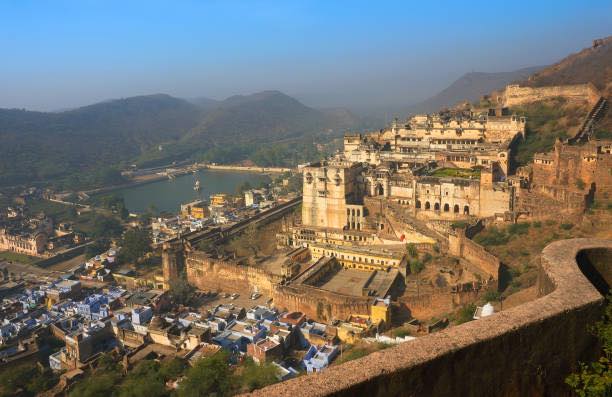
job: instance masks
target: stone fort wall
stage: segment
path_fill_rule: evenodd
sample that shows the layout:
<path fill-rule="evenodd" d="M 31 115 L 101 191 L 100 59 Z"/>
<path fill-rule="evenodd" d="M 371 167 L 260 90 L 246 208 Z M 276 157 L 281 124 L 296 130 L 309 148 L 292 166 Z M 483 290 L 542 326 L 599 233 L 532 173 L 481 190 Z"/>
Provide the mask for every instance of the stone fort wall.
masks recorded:
<path fill-rule="evenodd" d="M 189 283 L 199 289 L 206 290 L 242 291 L 247 292 L 253 291 L 256 287 L 258 291 L 269 295 L 272 293 L 274 284 L 282 282 L 282 277 L 278 275 L 272 274 L 260 268 L 252 266 L 241 265 L 235 261 L 222 259 L 214 258 L 202 252 L 195 251 L 189 252 L 186 256 L 186 267 L 187 279 Z"/>
<path fill-rule="evenodd" d="M 460 257 L 466 260 L 491 276 L 495 280 L 499 280 L 499 273 L 501 264 L 498 258 L 485 250 L 485 248 L 466 237 L 464 230 L 456 230 L 455 233 L 449 234 L 449 254 Z"/>
<path fill-rule="evenodd" d="M 508 85 L 503 94 L 504 106 L 510 107 L 543 100 L 550 99 L 557 97 L 562 97 L 571 101 L 585 101 L 592 105 L 595 104 L 601 95 L 597 89 L 590 83 L 584 84 L 557 86 L 537 87 L 528 87 L 516 85 Z"/>
<path fill-rule="evenodd" d="M 301 285 L 277 285 L 273 293 L 273 298 L 274 306 L 282 310 L 286 309 L 290 311 L 299 311 L 303 313 L 308 317 L 323 322 L 328 322 L 334 319 L 347 319 L 351 314 L 356 315 L 369 315 L 374 298 L 347 296 L 307 285 Z"/>
<path fill-rule="evenodd" d="M 421 337 L 416 340 L 383 350 L 353 361 L 330 367 L 319 373 L 301 377 L 254 391 L 253 396 L 291 395 L 328 396 L 486 396 L 571 396 L 571 391 L 563 381 L 569 373 L 578 369 L 578 361 L 592 361 L 598 351 L 597 343 L 587 326 L 601 318 L 605 301 L 603 297 L 580 269 L 576 260 L 585 250 L 604 249 L 604 263 L 609 265 L 612 252 L 612 240 L 588 239 L 574 239 L 552 243 L 544 249 L 538 283 L 539 298 L 479 320 L 470 322 Z"/>

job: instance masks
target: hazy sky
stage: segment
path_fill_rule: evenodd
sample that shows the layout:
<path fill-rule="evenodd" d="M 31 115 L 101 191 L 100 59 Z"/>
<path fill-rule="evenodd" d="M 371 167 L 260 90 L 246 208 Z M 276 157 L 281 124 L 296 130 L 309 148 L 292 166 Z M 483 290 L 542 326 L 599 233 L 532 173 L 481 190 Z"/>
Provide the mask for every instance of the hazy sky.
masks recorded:
<path fill-rule="evenodd" d="M 529 66 L 548 64 L 589 45 L 592 39 L 612 34 L 612 1 L 455 1 L 253 1 L 102 1 L 80 0 L 68 1 L 0 0 L 0 106 L 45 110 L 73 107 L 113 98 L 162 92 L 181 97 L 203 96 L 221 99 L 230 95 L 269 89 L 280 90 L 314 106 L 386 106 L 390 104 L 409 104 L 434 94 L 464 73 L 472 71 L 507 71 Z"/>

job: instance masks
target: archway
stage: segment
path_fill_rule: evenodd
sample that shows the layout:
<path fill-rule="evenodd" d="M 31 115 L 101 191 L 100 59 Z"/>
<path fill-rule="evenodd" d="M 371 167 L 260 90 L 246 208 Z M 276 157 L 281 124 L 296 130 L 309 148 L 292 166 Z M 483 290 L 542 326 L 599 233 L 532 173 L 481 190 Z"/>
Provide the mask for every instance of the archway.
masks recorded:
<path fill-rule="evenodd" d="M 455 213 L 459 213 L 459 205 L 454 205 L 454 209 L 453 212 Z"/>
<path fill-rule="evenodd" d="M 431 207 L 430 203 L 427 201 L 425 203 L 425 210 L 429 210 Z"/>
<path fill-rule="evenodd" d="M 376 195 L 382 196 L 383 194 L 384 196 L 384 189 L 381 184 L 377 184 L 376 189 Z"/>
<path fill-rule="evenodd" d="M 469 215 L 469 206 L 465 205 L 467 206 L 464 206 L 464 210 L 463 211 L 465 215 Z"/>
<path fill-rule="evenodd" d="M 440 205 L 439 203 L 435 203 L 434 205 L 434 209 L 435 211 L 439 211 L 440 209 Z"/>
<path fill-rule="evenodd" d="M 444 212 L 449 212 L 450 208 L 449 209 L 449 205 L 450 204 L 446 203 L 443 208 Z"/>
<path fill-rule="evenodd" d="M 419 209 L 421 208 L 421 204 L 420 200 L 416 200 L 415 207 L 415 208 Z"/>

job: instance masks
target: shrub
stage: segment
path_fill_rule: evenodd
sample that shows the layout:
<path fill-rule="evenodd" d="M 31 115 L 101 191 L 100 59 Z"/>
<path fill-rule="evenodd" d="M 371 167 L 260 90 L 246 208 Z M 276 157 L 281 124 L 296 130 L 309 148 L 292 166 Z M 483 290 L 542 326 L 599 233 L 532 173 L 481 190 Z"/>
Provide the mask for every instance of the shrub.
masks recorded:
<path fill-rule="evenodd" d="M 527 233 L 531 225 L 530 223 L 518 223 L 508 226 L 507 230 L 510 235 L 523 235 Z"/>
<path fill-rule="evenodd" d="M 564 230 L 570 230 L 575 226 L 571 223 L 563 223 L 559 226 Z"/>
<path fill-rule="evenodd" d="M 476 308 L 474 304 L 470 304 L 463 306 L 458 312 L 455 321 L 458 324 L 460 324 L 471 321 L 473 320 L 473 316 L 475 312 Z"/>

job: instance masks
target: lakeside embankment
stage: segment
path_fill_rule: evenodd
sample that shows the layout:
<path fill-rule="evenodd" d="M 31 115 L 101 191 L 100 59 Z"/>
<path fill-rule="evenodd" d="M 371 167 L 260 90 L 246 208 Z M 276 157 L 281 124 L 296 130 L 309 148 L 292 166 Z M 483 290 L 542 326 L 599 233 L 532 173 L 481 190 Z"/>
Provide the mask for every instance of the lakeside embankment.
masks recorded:
<path fill-rule="evenodd" d="M 198 170 L 206 169 L 222 171 L 247 172 L 256 173 L 279 173 L 292 172 L 296 169 L 289 168 L 275 167 L 243 166 L 233 165 L 205 164 L 200 164 L 196 163 L 186 167 L 162 173 L 158 172 L 153 174 L 146 174 L 133 177 L 130 181 L 122 184 L 103 187 L 81 192 L 90 195 L 94 195 L 111 192 L 117 190 L 161 181 L 169 178 L 169 175 L 176 177 L 188 174 Z"/>
<path fill-rule="evenodd" d="M 273 173 L 280 173 L 291 172 L 295 170 L 291 168 L 273 167 L 246 166 L 207 164 L 202 167 L 208 169 L 218 170 L 239 171 L 250 172 Z"/>

